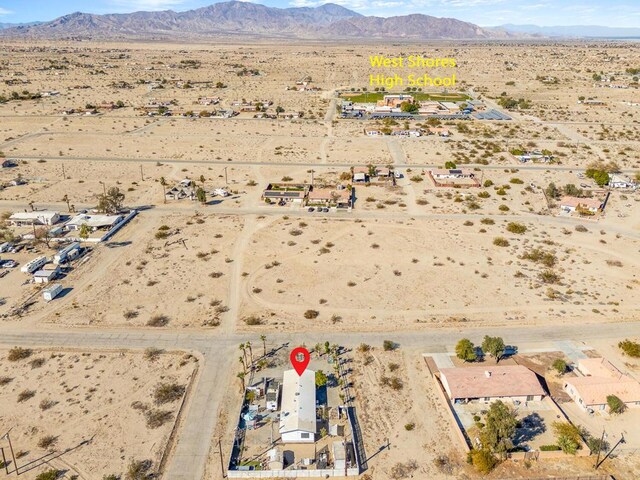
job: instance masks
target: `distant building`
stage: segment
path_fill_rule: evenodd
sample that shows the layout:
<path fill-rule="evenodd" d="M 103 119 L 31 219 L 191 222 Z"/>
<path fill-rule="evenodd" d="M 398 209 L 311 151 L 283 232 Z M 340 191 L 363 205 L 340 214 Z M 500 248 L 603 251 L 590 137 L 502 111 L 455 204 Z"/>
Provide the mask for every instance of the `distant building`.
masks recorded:
<path fill-rule="evenodd" d="M 450 399 L 454 402 L 465 402 L 477 400 L 489 403 L 495 400 L 523 401 L 540 401 L 546 394 L 535 373 L 524 366 L 518 365 L 516 366 L 507 366 L 446 368 L 440 369 L 440 380 Z"/>
<path fill-rule="evenodd" d="M 602 201 L 595 198 L 581 198 L 569 196 L 566 196 L 561 199 L 560 204 L 561 210 L 570 213 L 577 212 L 581 213 L 582 212 L 594 214 L 600 210 L 602 206 Z"/>
<path fill-rule="evenodd" d="M 288 203 L 290 202 L 302 205 L 309 191 L 309 185 L 305 184 L 281 183 L 270 183 L 264 191 L 263 190 L 262 199 L 267 203 Z"/>
<path fill-rule="evenodd" d="M 288 370 L 284 372 L 283 380 L 282 401 L 279 431 L 283 443 L 314 443 L 316 431 L 316 396 L 315 371 L 307 369 L 299 376 L 295 370 Z"/>
<path fill-rule="evenodd" d="M 52 211 L 46 211 L 19 212 L 12 214 L 9 218 L 10 223 L 15 226 L 48 225 L 46 226 L 53 225 L 60 220 L 60 216 L 58 212 Z"/>
<path fill-rule="evenodd" d="M 583 410 L 598 410 L 603 411 L 607 410 L 607 396 L 614 395 L 621 399 L 627 407 L 632 408 L 640 407 L 640 383 L 632 377 L 621 372 L 604 358 L 590 358 L 578 360 L 577 369 L 583 376 L 565 379 L 564 389 Z"/>
<path fill-rule="evenodd" d="M 344 188 L 340 190 L 331 188 L 313 188 L 308 195 L 308 200 L 307 204 L 312 205 L 317 205 L 334 206 L 338 208 L 350 208 L 352 205 L 352 190 Z"/>
<path fill-rule="evenodd" d="M 467 178 L 474 178 L 475 174 L 471 170 L 465 169 L 435 169 L 431 171 L 431 175 L 436 179 L 444 179 Z"/>
<path fill-rule="evenodd" d="M 407 95 L 400 94 L 396 95 L 385 95 L 382 100 L 377 101 L 377 106 L 380 107 L 401 108 L 402 103 L 413 103 L 414 99 L 412 95 Z"/>
<path fill-rule="evenodd" d="M 92 231 L 100 229 L 104 229 L 108 230 L 123 221 L 124 217 L 123 215 L 97 215 L 79 214 L 66 223 L 65 226 L 68 230 L 79 230 L 84 224 Z"/>
<path fill-rule="evenodd" d="M 623 175 L 617 174 L 611 174 L 608 185 L 612 188 L 619 188 L 623 189 L 636 188 L 639 186 L 628 177 Z"/>

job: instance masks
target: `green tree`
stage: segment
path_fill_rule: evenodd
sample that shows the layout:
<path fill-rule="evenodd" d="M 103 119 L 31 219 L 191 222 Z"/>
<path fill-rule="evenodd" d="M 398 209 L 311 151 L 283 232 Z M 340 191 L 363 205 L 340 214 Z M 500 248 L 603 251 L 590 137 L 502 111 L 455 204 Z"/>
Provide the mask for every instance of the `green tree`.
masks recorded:
<path fill-rule="evenodd" d="M 562 359 L 556 359 L 553 363 L 552 365 L 554 369 L 559 373 L 557 374 L 563 375 L 568 370 L 568 366 L 566 362 Z"/>
<path fill-rule="evenodd" d="M 118 187 L 110 187 L 105 194 L 99 195 L 97 209 L 100 211 L 113 214 L 118 212 L 123 209 L 123 204 L 125 197 L 124 193 L 122 193 Z"/>
<path fill-rule="evenodd" d="M 206 193 L 204 189 L 200 187 L 196 190 L 196 197 L 199 202 L 203 204 L 205 204 L 207 200 Z"/>
<path fill-rule="evenodd" d="M 407 113 L 417 113 L 419 109 L 419 107 L 417 104 L 409 102 L 402 102 L 401 105 L 401 111 Z"/>
<path fill-rule="evenodd" d="M 640 343 L 627 339 L 623 341 L 619 342 L 618 346 L 625 354 L 631 357 L 638 358 L 640 357 Z"/>
<path fill-rule="evenodd" d="M 562 451 L 568 454 L 575 454 L 580 447 L 582 434 L 580 428 L 568 422 L 553 422 L 552 426 L 556 439 L 558 445 Z"/>
<path fill-rule="evenodd" d="M 447 161 L 444 166 L 445 169 L 456 169 L 456 164 L 452 161 Z"/>
<path fill-rule="evenodd" d="M 626 405 L 620 398 L 615 395 L 609 395 L 606 397 L 608 408 L 609 406 L 609 412 L 615 414 L 619 414 L 623 413 L 626 409 Z"/>
<path fill-rule="evenodd" d="M 321 370 L 317 370 L 315 374 L 315 383 L 317 387 L 325 386 L 327 384 L 328 378 L 326 374 Z"/>
<path fill-rule="evenodd" d="M 492 337 L 485 335 L 483 340 L 482 347 L 483 351 L 488 353 L 493 356 L 496 360 L 498 363 L 505 349 L 505 345 L 503 339 L 500 337 Z"/>
<path fill-rule="evenodd" d="M 79 237 L 84 241 L 86 241 L 90 234 L 90 230 L 88 226 L 86 224 L 82 224 L 79 231 Z"/>
<path fill-rule="evenodd" d="M 485 425 L 481 433 L 482 444 L 501 456 L 505 459 L 508 452 L 513 446 L 513 440 L 518 422 L 516 410 L 499 400 L 492 402 L 485 418 Z"/>
<path fill-rule="evenodd" d="M 470 451 L 471 462 L 478 472 L 485 474 L 487 474 L 496 467 L 497 462 L 496 458 L 490 450 L 483 448 L 484 449 L 474 450 Z"/>
<path fill-rule="evenodd" d="M 472 362 L 476 360 L 477 356 L 475 352 L 475 348 L 473 343 L 468 339 L 465 338 L 458 341 L 455 348 L 456 356 L 460 359 L 466 362 Z"/>
<path fill-rule="evenodd" d="M 551 182 L 548 186 L 545 191 L 547 196 L 551 199 L 557 199 L 560 195 L 560 190 L 556 187 L 555 183 Z"/>

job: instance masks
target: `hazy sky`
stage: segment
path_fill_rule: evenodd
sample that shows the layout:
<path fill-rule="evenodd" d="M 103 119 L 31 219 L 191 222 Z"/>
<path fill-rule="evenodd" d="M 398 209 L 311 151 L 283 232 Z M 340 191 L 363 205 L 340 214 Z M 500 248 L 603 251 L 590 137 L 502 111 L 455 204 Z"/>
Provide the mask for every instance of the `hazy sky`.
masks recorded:
<path fill-rule="evenodd" d="M 452 17 L 485 26 L 490 26 L 508 23 L 550 26 L 559 25 L 600 25 L 624 27 L 640 27 L 640 0 L 334 0 L 334 2 L 366 15 L 392 16 L 413 13 L 422 13 L 440 17 Z M 50 20 L 59 16 L 76 11 L 95 13 L 119 13 L 140 10 L 186 10 L 216 3 L 216 0 L 13 0 L 0 0 L 0 22 L 24 22 L 36 20 Z M 294 6 L 315 6 L 328 2 L 312 0 L 261 0 L 257 3 L 283 8 Z"/>

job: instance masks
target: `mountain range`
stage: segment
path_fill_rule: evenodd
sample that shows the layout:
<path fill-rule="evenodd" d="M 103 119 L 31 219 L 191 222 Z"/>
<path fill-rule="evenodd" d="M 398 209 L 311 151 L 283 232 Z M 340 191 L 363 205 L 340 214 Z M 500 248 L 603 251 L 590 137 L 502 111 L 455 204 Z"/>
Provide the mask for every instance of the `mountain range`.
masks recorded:
<path fill-rule="evenodd" d="M 417 40 L 440 39 L 470 39 L 509 38 L 514 35 L 500 29 L 485 29 L 473 24 L 450 18 L 440 18 L 419 14 L 390 17 L 365 16 L 338 5 L 329 3 L 316 7 L 278 8 L 248 2 L 231 1 L 182 12 L 168 11 L 142 12 L 98 15 L 78 12 L 63 16 L 51 21 L 33 25 L 24 25 L 0 30 L 0 36 L 40 38 L 66 38 L 71 37 L 94 38 L 168 38 L 238 36 L 257 36 L 314 39 L 356 38 L 365 39 L 406 39 Z"/>

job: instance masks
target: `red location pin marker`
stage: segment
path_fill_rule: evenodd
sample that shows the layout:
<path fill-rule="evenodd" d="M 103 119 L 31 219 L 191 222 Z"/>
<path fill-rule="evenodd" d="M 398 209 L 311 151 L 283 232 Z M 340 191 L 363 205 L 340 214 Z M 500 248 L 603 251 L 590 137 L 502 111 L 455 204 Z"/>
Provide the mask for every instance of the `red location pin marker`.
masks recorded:
<path fill-rule="evenodd" d="M 307 349 L 303 347 L 298 347 L 291 351 L 290 360 L 293 367 L 300 377 L 304 373 L 310 361 L 310 355 Z"/>

